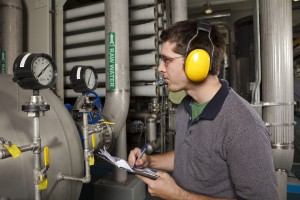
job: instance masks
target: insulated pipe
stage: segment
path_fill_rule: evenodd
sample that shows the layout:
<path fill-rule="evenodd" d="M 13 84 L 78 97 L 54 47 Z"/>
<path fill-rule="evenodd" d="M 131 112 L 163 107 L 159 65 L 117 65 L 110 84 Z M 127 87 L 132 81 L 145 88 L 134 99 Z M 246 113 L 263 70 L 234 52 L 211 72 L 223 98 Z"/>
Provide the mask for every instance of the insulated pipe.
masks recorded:
<path fill-rule="evenodd" d="M 97 27 L 101 27 L 105 25 L 105 21 L 104 17 L 96 17 L 98 18 L 94 18 L 83 20 L 72 22 L 66 23 L 65 26 L 65 33 L 73 31 L 77 31 L 84 30 Z"/>
<path fill-rule="evenodd" d="M 280 169 L 288 171 L 292 169 L 294 146 L 294 115 L 293 92 L 293 68 L 292 33 L 292 8 L 291 1 L 273 0 L 261 0 L 260 3 L 261 25 L 262 57 L 262 89 L 263 105 L 270 105 L 263 107 L 263 120 L 268 124 L 271 135 L 275 169 Z M 279 180 L 279 185 L 286 185 L 286 179 L 283 178 Z M 279 196 L 286 191 L 279 190 Z M 288 195 L 284 194 L 285 198 L 286 199 Z"/>
<path fill-rule="evenodd" d="M 154 36 L 149 37 L 144 39 L 134 40 L 131 42 L 131 50 L 154 50 L 156 49 L 155 45 L 156 41 L 156 37 Z"/>
<path fill-rule="evenodd" d="M 142 35 L 151 35 L 155 34 L 157 30 L 155 29 L 156 25 L 156 22 L 154 21 L 150 21 L 150 22 L 142 24 L 135 25 L 130 27 L 130 34 L 131 36 Z M 163 23 L 160 19 L 158 22 L 158 28 L 161 29 L 163 28 Z"/>
<path fill-rule="evenodd" d="M 74 48 L 65 50 L 65 58 L 74 58 L 78 57 L 89 56 L 103 54 L 105 53 L 105 45 L 95 45 L 91 46 L 77 48 Z"/>
<path fill-rule="evenodd" d="M 0 54 L 0 58 L 2 73 L 13 74 L 13 64 L 15 59 L 19 54 L 23 52 L 22 46 L 22 42 L 23 34 L 22 32 L 23 28 L 22 21 L 23 23 L 22 16 L 22 0 L 0 0 Z"/>
<path fill-rule="evenodd" d="M 83 33 L 75 35 L 67 36 L 65 37 L 65 41 L 64 45 L 71 45 L 85 43 L 99 41 L 104 41 L 105 39 L 105 31 L 103 30 L 101 31 L 96 31 L 87 33 Z"/>
<path fill-rule="evenodd" d="M 130 91 L 129 64 L 129 30 L 128 7 L 128 1 L 110 0 L 105 0 L 105 32 L 107 37 L 106 42 L 106 73 L 107 77 L 106 82 L 106 95 L 104 108 L 102 112 L 103 117 L 109 121 L 117 123 L 113 126 L 115 133 L 115 137 L 118 138 L 119 134 L 125 124 L 129 107 Z M 121 182 L 127 179 L 127 173 L 124 171 L 114 178 L 117 182 Z M 117 148 L 126 148 L 126 140 L 125 141 L 119 142 L 118 145 L 125 145 Z M 116 156 L 126 160 L 128 158 L 123 154 L 117 155 Z M 126 132 L 124 137 L 126 138 Z"/>
<path fill-rule="evenodd" d="M 153 6 L 146 8 L 141 9 L 132 11 L 130 12 L 130 16 L 131 20 L 151 20 L 155 19 L 155 14 L 162 15 L 163 13 L 162 9 L 162 5 L 160 4 L 158 4 L 158 9 L 156 13 L 155 12 L 155 7 Z"/>
<path fill-rule="evenodd" d="M 104 13 L 104 4 L 103 2 L 101 3 L 93 4 L 91 5 L 78 8 L 72 9 L 65 11 L 65 19 L 68 19 L 66 20 L 77 18 L 86 16 L 91 15 L 97 14 Z"/>
<path fill-rule="evenodd" d="M 71 71 L 74 66 L 79 65 L 88 65 L 92 66 L 96 69 L 104 69 L 105 67 L 105 59 L 93 59 L 91 60 L 76 61 L 72 62 L 67 62 L 65 66 L 65 71 Z"/>
<path fill-rule="evenodd" d="M 179 21 L 186 20 L 188 18 L 187 13 L 187 0 L 171 0 L 171 15 L 172 24 L 173 24 Z"/>
<path fill-rule="evenodd" d="M 156 61 L 156 52 L 154 51 L 152 52 L 151 52 L 147 54 L 136 55 L 131 57 L 132 61 L 131 64 L 134 65 L 148 65 L 155 66 L 156 64 L 155 59 Z"/>
<path fill-rule="evenodd" d="M 131 0 L 130 3 L 131 3 L 130 6 L 141 6 L 150 5 L 154 5 L 157 0 Z"/>

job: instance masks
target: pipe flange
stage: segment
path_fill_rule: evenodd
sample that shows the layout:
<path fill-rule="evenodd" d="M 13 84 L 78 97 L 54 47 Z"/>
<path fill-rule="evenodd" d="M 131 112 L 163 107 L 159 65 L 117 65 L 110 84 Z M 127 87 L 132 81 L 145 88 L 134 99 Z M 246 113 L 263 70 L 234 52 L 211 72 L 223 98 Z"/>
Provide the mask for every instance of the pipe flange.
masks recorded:
<path fill-rule="evenodd" d="M 294 143 L 272 143 L 272 149 L 294 149 Z"/>
<path fill-rule="evenodd" d="M 290 123 L 273 123 L 265 122 L 265 125 L 268 127 L 275 127 L 290 126 L 295 126 L 296 124 L 295 120 L 294 122 Z"/>

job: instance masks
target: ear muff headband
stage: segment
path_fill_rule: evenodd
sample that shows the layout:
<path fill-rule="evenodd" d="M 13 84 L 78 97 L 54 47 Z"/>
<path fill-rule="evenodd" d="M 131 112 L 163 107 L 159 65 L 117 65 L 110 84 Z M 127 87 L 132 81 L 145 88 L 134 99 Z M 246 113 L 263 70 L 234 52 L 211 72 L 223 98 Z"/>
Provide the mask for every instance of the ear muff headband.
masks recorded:
<path fill-rule="evenodd" d="M 211 59 L 213 56 L 214 50 L 214 46 L 212 41 L 210 37 L 211 27 L 209 23 L 202 21 L 198 21 L 197 24 L 197 32 L 188 43 L 187 47 L 186 54 L 189 52 L 190 43 L 198 36 L 199 30 L 204 31 L 208 33 L 208 37 L 212 45 L 212 47 L 211 58 L 210 56 L 207 51 L 206 51 L 202 49 L 195 49 L 191 51 L 188 55 L 186 55 L 185 66 L 185 72 L 187 76 L 191 81 L 198 82 L 204 80 L 207 76 L 211 68 Z"/>

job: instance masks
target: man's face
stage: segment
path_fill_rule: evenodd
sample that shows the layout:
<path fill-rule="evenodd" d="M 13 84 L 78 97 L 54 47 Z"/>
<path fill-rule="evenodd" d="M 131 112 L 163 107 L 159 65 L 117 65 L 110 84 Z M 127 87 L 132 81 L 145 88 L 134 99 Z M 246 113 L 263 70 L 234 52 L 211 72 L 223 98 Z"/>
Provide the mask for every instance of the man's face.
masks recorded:
<path fill-rule="evenodd" d="M 161 59 L 159 67 L 158 66 L 158 71 L 162 73 L 166 83 L 167 83 L 169 90 L 174 92 L 179 91 L 185 89 L 185 88 L 188 83 L 188 79 L 185 73 L 184 68 L 184 56 L 181 55 L 174 52 L 173 50 L 176 45 L 176 43 L 164 42 L 162 46 L 161 57 Z"/>

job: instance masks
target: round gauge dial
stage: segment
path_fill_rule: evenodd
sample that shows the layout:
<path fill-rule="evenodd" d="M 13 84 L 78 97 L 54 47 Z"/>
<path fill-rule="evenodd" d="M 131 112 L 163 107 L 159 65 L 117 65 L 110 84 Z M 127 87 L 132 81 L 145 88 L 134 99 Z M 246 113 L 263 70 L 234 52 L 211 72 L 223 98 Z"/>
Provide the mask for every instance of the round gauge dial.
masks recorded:
<path fill-rule="evenodd" d="M 57 75 L 57 69 L 54 61 L 49 55 L 41 53 L 23 53 L 18 56 L 15 60 L 13 68 L 14 77 L 13 80 L 15 81 L 24 89 L 41 90 L 39 89 L 51 88 L 55 84 Z"/>
<path fill-rule="evenodd" d="M 38 81 L 40 84 L 45 85 L 49 85 L 53 79 L 54 76 L 53 71 L 53 67 L 50 61 L 44 57 L 37 57 L 33 62 L 32 69 L 32 73 L 33 71 L 34 76 Z"/>
<path fill-rule="evenodd" d="M 94 68 L 91 66 L 84 66 L 80 65 L 82 66 L 74 66 L 71 71 L 70 77 L 70 81 L 73 88 L 75 92 L 81 93 L 84 92 L 90 92 L 94 91 L 97 87 L 98 83 L 97 81 L 98 77 L 96 72 Z"/>
<path fill-rule="evenodd" d="M 91 90 L 95 87 L 96 83 L 96 79 L 94 71 L 91 68 L 87 68 L 84 73 L 84 80 L 86 84 L 87 88 L 89 88 Z"/>

